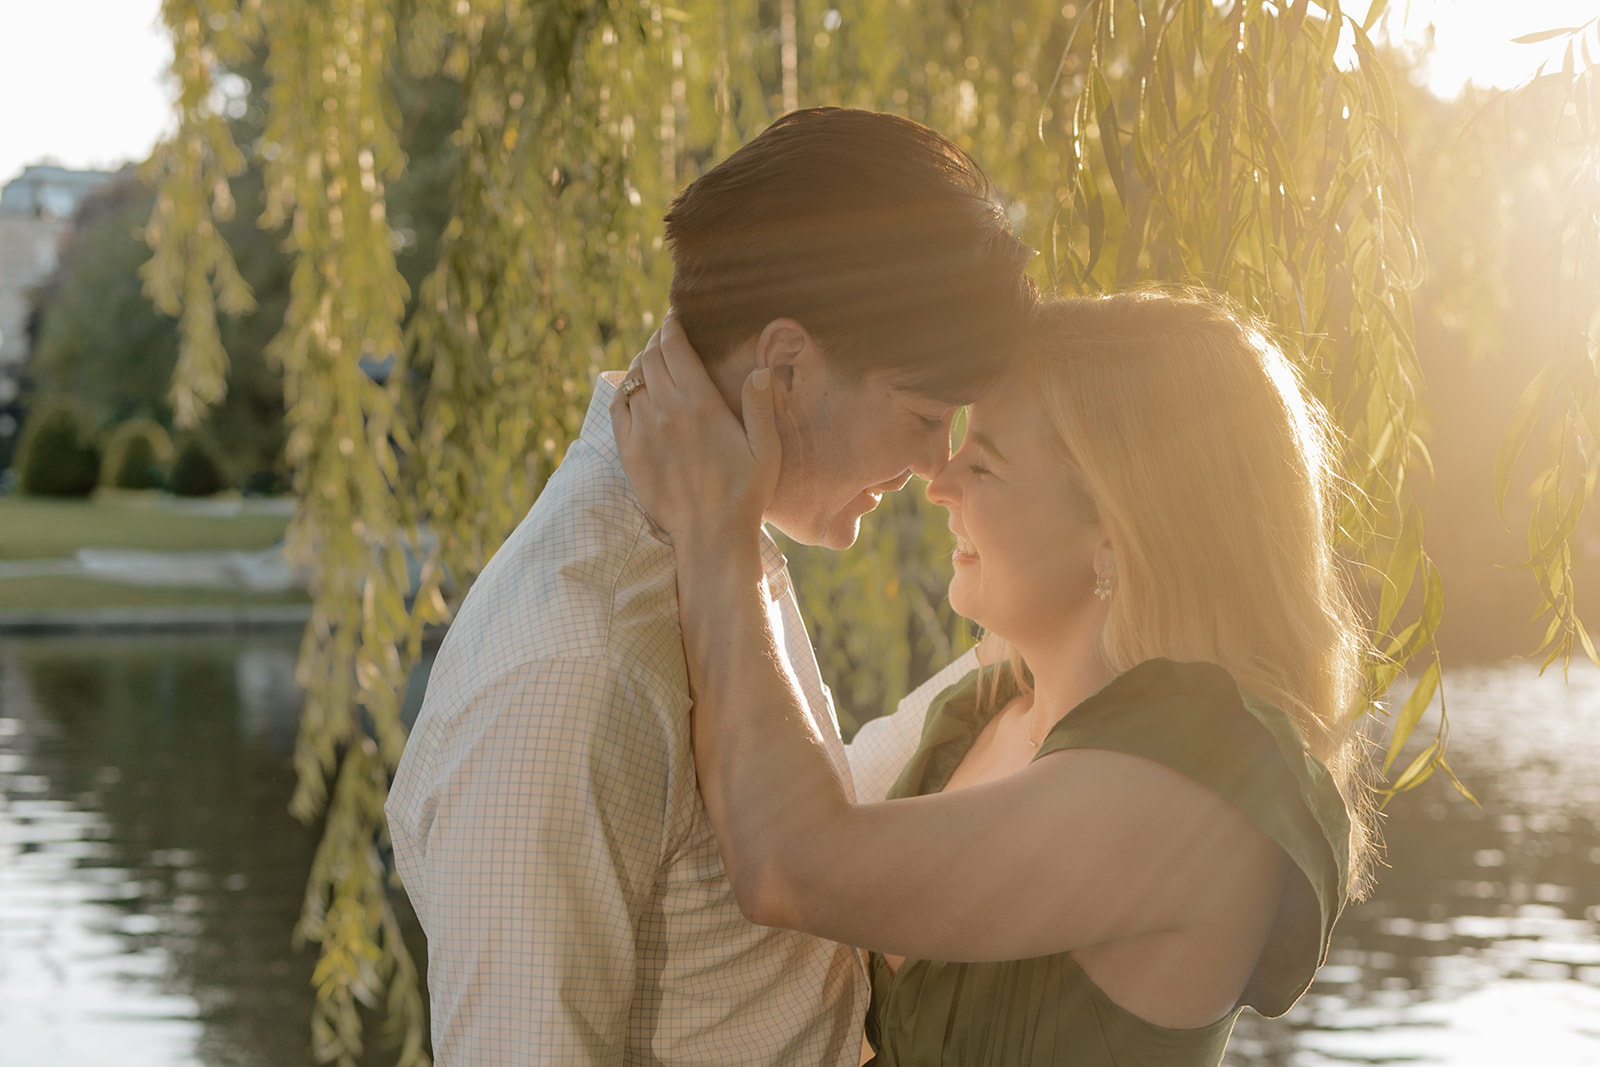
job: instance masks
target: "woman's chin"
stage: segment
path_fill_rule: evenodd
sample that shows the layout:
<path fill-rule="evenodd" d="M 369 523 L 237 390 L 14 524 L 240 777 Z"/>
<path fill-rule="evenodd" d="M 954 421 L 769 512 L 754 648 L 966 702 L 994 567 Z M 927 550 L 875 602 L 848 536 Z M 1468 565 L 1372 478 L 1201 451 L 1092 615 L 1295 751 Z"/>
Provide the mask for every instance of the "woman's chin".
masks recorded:
<path fill-rule="evenodd" d="M 959 576 L 949 587 L 947 598 L 951 608 L 956 614 L 966 619 L 973 624 L 986 629 L 986 625 L 978 616 L 977 605 L 971 603 L 971 598 L 960 587 Z"/>

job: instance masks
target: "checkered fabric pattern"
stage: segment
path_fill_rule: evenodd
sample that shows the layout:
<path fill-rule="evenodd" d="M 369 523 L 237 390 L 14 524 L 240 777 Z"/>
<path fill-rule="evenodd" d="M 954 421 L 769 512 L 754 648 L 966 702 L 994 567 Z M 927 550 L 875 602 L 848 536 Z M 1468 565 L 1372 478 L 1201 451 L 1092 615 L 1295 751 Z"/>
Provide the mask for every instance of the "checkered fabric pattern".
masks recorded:
<path fill-rule="evenodd" d="M 433 1038 L 439 1067 L 537 1064 L 856 1065 L 869 986 L 856 951 L 805 935 L 751 925 L 740 914 L 696 789 L 672 548 L 654 532 L 624 480 L 607 411 L 619 374 L 599 380 L 582 432 L 524 522 L 492 559 L 464 602 L 433 667 L 425 701 L 391 790 L 387 812 L 398 870 L 428 936 Z M 849 773 L 830 696 L 821 680 L 780 552 L 764 537 L 763 552 L 774 627 L 817 733 L 848 783 Z"/>

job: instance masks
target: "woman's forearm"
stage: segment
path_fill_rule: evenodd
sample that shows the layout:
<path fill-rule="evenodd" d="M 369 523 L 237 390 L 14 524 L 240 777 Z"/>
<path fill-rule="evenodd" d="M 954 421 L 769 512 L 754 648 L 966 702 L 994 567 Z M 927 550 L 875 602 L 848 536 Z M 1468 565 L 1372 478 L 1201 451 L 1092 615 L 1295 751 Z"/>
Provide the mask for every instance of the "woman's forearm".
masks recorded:
<path fill-rule="evenodd" d="M 849 804 L 837 771 L 817 733 L 776 640 L 758 542 L 754 536 L 709 540 L 679 539 L 698 546 L 677 556 L 680 612 L 693 701 L 693 744 L 700 789 L 741 909 L 753 921 L 771 925 L 794 925 L 805 890 L 805 871 L 818 868 L 830 821 L 848 813 Z"/>

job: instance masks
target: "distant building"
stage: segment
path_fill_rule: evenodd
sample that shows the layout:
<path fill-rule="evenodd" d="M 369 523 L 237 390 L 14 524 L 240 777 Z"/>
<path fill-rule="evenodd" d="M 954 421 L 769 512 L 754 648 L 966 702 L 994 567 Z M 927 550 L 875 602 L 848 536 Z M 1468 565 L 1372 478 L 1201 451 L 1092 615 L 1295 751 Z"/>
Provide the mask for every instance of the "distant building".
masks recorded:
<path fill-rule="evenodd" d="M 27 166 L 21 175 L 0 189 L 0 456 L 7 456 L 17 427 L 13 407 L 17 394 L 21 368 L 29 353 L 26 327 L 29 307 L 28 292 L 55 269 L 62 239 L 71 227 L 71 220 L 81 201 L 112 179 L 113 174 L 96 171 L 75 171 L 48 165 Z"/>

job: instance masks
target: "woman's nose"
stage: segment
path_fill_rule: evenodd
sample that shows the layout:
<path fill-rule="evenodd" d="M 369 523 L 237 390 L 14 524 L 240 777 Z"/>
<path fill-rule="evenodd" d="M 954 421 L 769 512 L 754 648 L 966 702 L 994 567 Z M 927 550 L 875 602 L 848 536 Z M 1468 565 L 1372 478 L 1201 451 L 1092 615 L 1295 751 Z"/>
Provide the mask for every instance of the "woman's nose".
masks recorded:
<path fill-rule="evenodd" d="M 948 508 L 954 505 L 956 498 L 956 492 L 954 464 L 947 459 L 931 477 L 925 491 L 928 500 L 936 505 Z"/>

